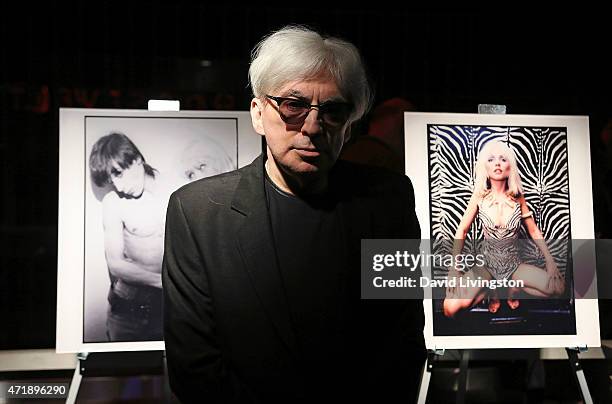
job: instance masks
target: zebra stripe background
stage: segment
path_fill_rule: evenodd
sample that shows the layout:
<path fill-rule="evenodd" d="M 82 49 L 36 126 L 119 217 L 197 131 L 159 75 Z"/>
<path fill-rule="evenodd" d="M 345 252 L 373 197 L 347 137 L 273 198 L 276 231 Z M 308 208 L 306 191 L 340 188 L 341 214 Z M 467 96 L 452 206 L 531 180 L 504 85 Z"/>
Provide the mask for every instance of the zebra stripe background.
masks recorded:
<path fill-rule="evenodd" d="M 515 152 L 526 201 L 529 208 L 534 213 L 534 218 L 559 266 L 560 271 L 564 271 L 568 253 L 566 241 L 570 239 L 570 221 L 567 146 L 567 129 L 563 127 L 491 127 L 460 125 L 428 125 L 430 188 L 431 203 L 430 208 L 431 237 L 434 243 L 434 249 L 439 253 L 451 253 L 448 240 L 452 240 L 472 194 L 474 186 L 476 159 L 484 144 L 493 140 L 503 141 Z M 473 240 L 482 239 L 483 235 L 479 221 L 475 219 L 467 236 L 464 253 L 475 248 Z M 544 260 L 533 243 L 522 259 L 526 262 L 541 266 Z M 529 238 L 525 228 L 521 226 L 520 238 Z"/>

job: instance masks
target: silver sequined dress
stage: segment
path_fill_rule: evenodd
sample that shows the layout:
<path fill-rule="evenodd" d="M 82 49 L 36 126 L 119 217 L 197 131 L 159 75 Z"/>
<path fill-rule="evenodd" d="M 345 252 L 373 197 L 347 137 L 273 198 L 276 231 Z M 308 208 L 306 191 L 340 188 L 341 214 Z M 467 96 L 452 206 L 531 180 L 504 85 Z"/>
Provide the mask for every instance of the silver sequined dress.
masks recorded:
<path fill-rule="evenodd" d="M 520 260 L 518 250 L 518 239 L 521 221 L 521 211 L 519 203 L 513 202 L 514 206 L 514 210 L 504 225 L 495 225 L 495 219 L 487 214 L 483 208 L 483 204 L 489 204 L 493 207 L 493 203 L 487 200 L 481 200 L 478 205 L 479 209 L 478 216 L 481 223 L 484 235 L 484 239 L 481 244 L 481 252 L 484 256 L 485 266 L 494 279 L 509 279 L 520 264 Z"/>

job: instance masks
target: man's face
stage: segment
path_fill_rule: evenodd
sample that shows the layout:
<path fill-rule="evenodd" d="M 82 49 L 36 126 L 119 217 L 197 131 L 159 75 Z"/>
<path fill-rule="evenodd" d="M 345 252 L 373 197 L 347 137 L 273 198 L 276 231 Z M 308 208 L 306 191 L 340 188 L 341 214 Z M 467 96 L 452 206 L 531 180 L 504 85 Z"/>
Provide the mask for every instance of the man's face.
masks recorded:
<path fill-rule="evenodd" d="M 118 193 L 122 196 L 130 198 L 139 198 L 142 194 L 144 190 L 145 175 L 144 164 L 140 158 L 136 158 L 129 167 L 123 169 L 117 162 L 113 161 L 113 169 L 110 176 L 111 177 L 111 181 Z"/>
<path fill-rule="evenodd" d="M 316 108 L 311 109 L 303 122 L 293 123 L 285 122 L 279 113 L 279 103 L 265 97 L 265 99 L 254 99 L 251 105 L 252 113 L 254 108 L 261 108 L 260 122 L 255 123 L 257 112 L 254 116 L 254 126 L 259 133 L 265 136 L 268 147 L 268 157 L 273 157 L 276 163 L 282 171 L 291 176 L 303 177 L 312 175 L 319 176 L 326 175 L 335 163 L 345 142 L 348 138 L 348 122 L 343 122 L 338 125 L 330 125 L 323 120 L 320 111 Z M 314 104 L 337 105 L 332 103 L 346 103 L 346 99 L 341 94 L 337 86 L 333 80 L 325 77 L 321 77 L 312 80 L 291 82 L 268 96 L 289 98 L 308 104 Z"/>

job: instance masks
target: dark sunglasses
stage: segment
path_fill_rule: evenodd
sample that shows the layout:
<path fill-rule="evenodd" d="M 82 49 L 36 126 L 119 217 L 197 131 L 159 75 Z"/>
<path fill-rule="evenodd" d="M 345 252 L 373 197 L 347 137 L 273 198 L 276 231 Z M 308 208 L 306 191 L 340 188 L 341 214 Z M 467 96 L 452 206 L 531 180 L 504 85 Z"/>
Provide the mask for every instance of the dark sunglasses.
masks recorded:
<path fill-rule="evenodd" d="M 343 102 L 325 102 L 321 104 L 310 104 L 302 100 L 293 98 L 278 97 L 266 95 L 266 98 L 275 101 L 278 107 L 277 110 L 282 120 L 289 125 L 302 125 L 312 108 L 318 109 L 320 118 L 324 123 L 330 126 L 337 127 L 344 125 L 350 117 L 353 108 L 352 104 Z"/>

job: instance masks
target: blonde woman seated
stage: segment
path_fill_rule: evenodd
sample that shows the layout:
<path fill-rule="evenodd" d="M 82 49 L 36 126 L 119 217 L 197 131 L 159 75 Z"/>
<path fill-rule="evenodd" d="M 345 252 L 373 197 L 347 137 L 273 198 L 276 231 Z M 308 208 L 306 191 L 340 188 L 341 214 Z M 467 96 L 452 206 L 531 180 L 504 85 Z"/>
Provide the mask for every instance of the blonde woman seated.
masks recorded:
<path fill-rule="evenodd" d="M 476 165 L 476 180 L 475 189 L 456 232 L 453 248 L 453 256 L 461 255 L 467 233 L 476 218 L 481 222 L 485 241 L 480 252 L 484 257 L 484 266 L 474 267 L 466 272 L 461 272 L 454 268 L 449 269 L 448 279 L 463 277 L 473 279 L 522 280 L 524 284 L 523 290 L 532 296 L 547 297 L 562 294 L 565 288 L 565 282 L 526 203 L 523 193 L 514 152 L 502 142 L 493 141 L 486 143 L 480 153 Z M 448 287 L 443 306 L 445 316 L 452 317 L 459 311 L 470 308 L 479 303 L 486 297 L 487 293 L 482 287 Z M 544 256 L 546 264 L 544 269 L 520 261 L 517 244 L 521 221 L 525 225 L 528 232 Z M 508 290 L 508 305 L 515 310 L 519 305 L 519 301 L 513 298 L 518 291 L 515 287 Z M 500 306 L 499 299 L 495 296 L 489 305 L 489 311 L 496 312 Z"/>

